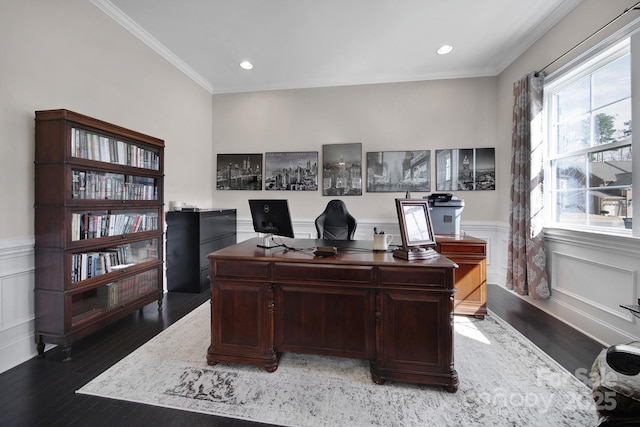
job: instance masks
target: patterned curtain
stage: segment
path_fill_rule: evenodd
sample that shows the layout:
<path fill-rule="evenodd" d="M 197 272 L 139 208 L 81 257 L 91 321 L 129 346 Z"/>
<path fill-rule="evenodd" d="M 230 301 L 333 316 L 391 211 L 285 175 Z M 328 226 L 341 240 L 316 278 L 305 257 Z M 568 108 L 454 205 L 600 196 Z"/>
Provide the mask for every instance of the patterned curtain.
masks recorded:
<path fill-rule="evenodd" d="M 510 222 L 510 234 L 508 248 L 507 288 L 513 290 L 522 295 L 529 295 L 534 298 L 547 298 L 551 295 L 546 270 L 546 256 L 544 250 L 543 225 L 543 156 L 544 148 L 542 134 L 542 108 L 544 75 L 532 73 L 514 83 L 514 100 L 511 161 Z"/>

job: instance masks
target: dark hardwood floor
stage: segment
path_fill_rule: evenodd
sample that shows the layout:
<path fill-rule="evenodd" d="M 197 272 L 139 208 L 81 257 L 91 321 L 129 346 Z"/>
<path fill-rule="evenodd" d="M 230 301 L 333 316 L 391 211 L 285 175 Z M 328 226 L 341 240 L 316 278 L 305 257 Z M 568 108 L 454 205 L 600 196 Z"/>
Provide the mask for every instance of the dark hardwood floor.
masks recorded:
<path fill-rule="evenodd" d="M 43 359 L 32 359 L 0 375 L 0 427 L 35 426 L 265 426 L 261 424 L 133 403 L 76 394 L 75 391 L 209 298 L 208 291 L 201 294 L 165 293 L 163 311 L 159 313 L 155 303 L 74 344 L 71 362 L 62 363 L 59 347 L 48 351 Z M 489 285 L 488 290 L 489 309 L 510 323 L 573 374 L 579 369 L 589 369 L 602 346 L 541 311 L 533 307 L 499 286 Z"/>
<path fill-rule="evenodd" d="M 595 359 L 604 347 L 602 344 L 585 335 L 549 314 L 531 305 L 515 294 L 498 285 L 488 285 L 487 292 L 488 308 L 496 315 L 506 321 L 562 366 L 589 386 L 588 374 Z"/>
<path fill-rule="evenodd" d="M 164 295 L 163 310 L 159 313 L 154 302 L 143 309 L 114 323 L 108 327 L 75 343 L 72 348 L 72 360 L 66 364 L 62 362 L 60 347 L 47 351 L 43 359 L 34 358 L 0 375 L 0 427 L 62 426 L 112 426 L 265 426 L 261 424 L 133 403 L 77 394 L 75 391 L 191 311 L 209 299 L 208 291 L 201 294 L 169 293 Z"/>

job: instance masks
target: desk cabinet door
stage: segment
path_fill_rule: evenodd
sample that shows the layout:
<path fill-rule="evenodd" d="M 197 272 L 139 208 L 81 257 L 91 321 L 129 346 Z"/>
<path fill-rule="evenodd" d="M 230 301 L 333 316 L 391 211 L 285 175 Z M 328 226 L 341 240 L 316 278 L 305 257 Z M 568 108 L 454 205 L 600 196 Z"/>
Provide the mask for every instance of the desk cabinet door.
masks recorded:
<path fill-rule="evenodd" d="M 246 282 L 231 280 L 222 280 L 216 279 L 213 284 L 212 293 L 212 316 L 211 321 L 212 343 L 209 353 L 224 356 L 219 359 L 224 360 L 262 364 L 261 361 L 275 360 L 273 345 L 273 293 L 272 288 L 269 284 L 258 282 Z"/>
<path fill-rule="evenodd" d="M 458 263 L 459 267 L 454 274 L 456 287 L 457 291 L 455 295 L 455 306 L 457 310 L 460 305 L 462 307 L 466 305 L 476 309 L 486 306 L 486 260 L 483 258 L 462 258 L 454 259 L 454 262 Z"/>
<path fill-rule="evenodd" d="M 487 244 L 484 240 L 471 237 L 458 238 L 438 236 L 437 248 L 440 253 L 458 264 L 459 268 L 454 273 L 456 290 L 454 310 L 455 314 L 472 315 L 482 318 L 487 314 L 486 303 L 486 266 Z"/>
<path fill-rule="evenodd" d="M 391 379 L 437 384 L 450 385 L 452 381 L 451 376 L 453 361 L 452 347 L 453 335 L 449 310 L 452 295 L 448 292 L 421 292 L 402 290 L 384 290 L 378 295 L 377 310 L 378 325 L 377 336 L 378 343 L 377 357 L 374 370 L 382 380 Z"/>

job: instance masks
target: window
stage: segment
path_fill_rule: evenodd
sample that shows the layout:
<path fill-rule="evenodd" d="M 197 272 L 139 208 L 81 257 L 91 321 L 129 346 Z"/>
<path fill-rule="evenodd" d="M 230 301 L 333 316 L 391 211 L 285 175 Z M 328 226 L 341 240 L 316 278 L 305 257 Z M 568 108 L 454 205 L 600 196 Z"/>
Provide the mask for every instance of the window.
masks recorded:
<path fill-rule="evenodd" d="M 545 179 L 547 199 L 546 224 L 555 226 L 606 231 L 632 229 L 632 148 L 631 63 L 630 44 L 627 38 L 545 85 L 545 104 L 547 125 L 548 151 Z"/>

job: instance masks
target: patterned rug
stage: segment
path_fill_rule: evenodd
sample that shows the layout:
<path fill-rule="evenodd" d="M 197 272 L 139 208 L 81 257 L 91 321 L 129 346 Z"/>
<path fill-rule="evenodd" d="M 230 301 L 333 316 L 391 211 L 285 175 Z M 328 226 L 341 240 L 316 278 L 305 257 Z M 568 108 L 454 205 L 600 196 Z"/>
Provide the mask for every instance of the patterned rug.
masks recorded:
<path fill-rule="evenodd" d="M 596 426 L 597 418 L 589 389 L 509 325 L 492 315 L 482 320 L 460 316 L 455 316 L 455 364 L 460 380 L 458 393 L 447 393 L 443 388 L 387 381 L 383 386 L 372 383 L 367 361 L 284 353 L 277 371 L 269 373 L 258 367 L 221 363 L 213 367 L 206 364 L 206 353 L 210 338 L 210 306 L 208 301 L 77 391 L 79 393 L 285 426 L 589 426 Z"/>

